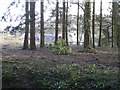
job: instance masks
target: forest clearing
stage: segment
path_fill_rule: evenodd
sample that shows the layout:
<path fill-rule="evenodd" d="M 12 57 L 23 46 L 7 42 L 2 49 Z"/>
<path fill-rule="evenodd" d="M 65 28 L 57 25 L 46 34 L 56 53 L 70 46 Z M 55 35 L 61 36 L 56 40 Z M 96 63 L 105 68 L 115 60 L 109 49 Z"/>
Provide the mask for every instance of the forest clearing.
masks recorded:
<path fill-rule="evenodd" d="M 98 48 L 98 52 L 82 52 L 83 48 L 79 46 L 75 45 L 71 45 L 70 47 L 72 48 L 72 53 L 71 53 L 67 55 L 55 55 L 49 47 L 45 47 L 41 49 L 38 48 L 38 49 L 34 51 L 26 50 L 22 50 L 21 43 L 17 42 L 16 38 L 15 41 L 11 39 L 9 42 L 9 40 L 3 45 L 2 50 L 2 55 L 3 63 L 2 61 L 3 71 L 2 78 L 3 86 L 3 90 L 7 87 L 8 88 L 19 88 L 24 89 L 24 88 L 36 90 L 43 89 L 78 89 L 82 90 L 86 89 L 93 90 L 98 88 L 104 90 L 110 90 L 114 89 L 118 90 L 119 85 L 118 83 L 119 69 L 119 65 L 118 54 L 117 49 L 113 48 L 111 50 L 104 47 Z"/>
<path fill-rule="evenodd" d="M 1 80 L 0 87 L 3 90 L 10 90 L 8 89 L 17 90 L 63 90 L 120 90 L 120 75 L 119 71 L 120 65 L 119 59 L 120 37 L 120 1 L 118 0 L 102 1 L 104 0 L 95 1 L 97 0 L 78 0 L 74 1 L 70 0 L 23 0 L 19 1 L 15 0 L 11 1 L 5 3 L 6 7 L 1 7 L 3 8 L 7 7 L 6 12 L 2 9 L 3 14 L 0 13 L 0 44 L 1 60 L 0 64 L 1 70 Z"/>

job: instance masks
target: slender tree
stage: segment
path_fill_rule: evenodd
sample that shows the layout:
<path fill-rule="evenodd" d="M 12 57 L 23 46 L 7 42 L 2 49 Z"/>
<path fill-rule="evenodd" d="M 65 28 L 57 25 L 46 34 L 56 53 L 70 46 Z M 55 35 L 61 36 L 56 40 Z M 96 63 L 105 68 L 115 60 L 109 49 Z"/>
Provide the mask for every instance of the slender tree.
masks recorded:
<path fill-rule="evenodd" d="M 98 46 L 101 46 L 101 39 L 102 27 L 102 0 L 100 2 L 100 26 L 99 35 L 99 39 Z"/>
<path fill-rule="evenodd" d="M 117 22 L 117 41 L 118 53 L 118 61 L 120 58 L 120 3 L 118 3 L 117 6 L 118 7 L 117 10 L 117 19 L 118 17 Z M 119 83 L 117 84 L 120 84 L 120 78 L 118 81 Z M 120 87 L 117 88 L 120 89 Z M 120 64 L 119 65 L 120 67 Z"/>
<path fill-rule="evenodd" d="M 117 10 L 118 6 L 117 8 L 117 2 L 113 2 L 115 1 L 113 0 L 112 5 L 112 47 L 116 46 L 115 47 L 117 46 L 117 18 L 118 20 L 117 15 Z"/>
<path fill-rule="evenodd" d="M 95 35 L 94 31 L 95 33 L 95 0 L 93 0 L 93 6 L 92 19 L 92 38 L 93 48 L 95 48 L 95 38 L 94 33 Z"/>
<path fill-rule="evenodd" d="M 55 44 L 58 44 L 56 43 L 58 40 L 58 27 L 59 19 L 58 21 L 59 13 L 59 2 L 60 1 L 56 0 L 56 20 L 55 33 Z"/>
<path fill-rule="evenodd" d="M 29 31 L 29 4 L 28 0 L 26 0 L 25 3 L 25 14 L 26 12 L 25 17 L 26 17 L 25 22 L 25 36 L 23 45 L 23 49 L 28 49 L 29 48 L 28 45 L 28 39 L 29 35 L 28 37 L 29 33 L 28 35 Z"/>
<path fill-rule="evenodd" d="M 68 24 L 68 0 L 67 0 L 67 4 L 66 13 L 66 36 L 65 34 L 66 38 L 66 44 L 68 47 L 68 26 L 67 28 Z"/>
<path fill-rule="evenodd" d="M 31 0 L 30 5 L 30 48 L 31 50 L 35 50 L 36 49 L 35 38 L 35 1 Z"/>
<path fill-rule="evenodd" d="M 80 29 L 79 20 L 79 0 L 78 1 L 77 6 L 78 4 L 77 15 L 77 45 L 79 45 L 79 33 Z"/>
<path fill-rule="evenodd" d="M 118 3 L 117 6 L 117 41 L 118 53 L 118 55 L 119 53 L 118 58 L 120 58 L 120 17 L 119 19 L 120 15 L 120 3 Z M 119 81 L 120 83 L 120 80 Z"/>
<path fill-rule="evenodd" d="M 41 32 L 40 30 L 41 35 L 39 36 L 41 36 L 40 40 L 41 38 L 40 45 L 41 48 L 44 47 L 44 0 L 41 0 L 41 23 L 40 21 L 41 25 Z"/>
<path fill-rule="evenodd" d="M 113 43 L 114 39 L 113 41 L 114 32 L 113 34 L 114 28 L 114 24 L 113 26 L 114 22 L 113 18 L 114 16 L 114 10 L 113 12 L 114 6 L 114 2 L 112 2 L 112 48 L 114 45 L 114 41 Z"/>
<path fill-rule="evenodd" d="M 63 0 L 63 14 L 62 23 L 63 21 L 62 26 L 62 39 L 65 40 L 65 30 L 66 32 L 65 27 L 65 0 Z"/>
<path fill-rule="evenodd" d="M 86 0 L 85 1 L 85 9 L 84 16 L 85 14 L 84 19 L 85 19 L 84 24 L 85 33 L 84 36 L 84 48 L 91 48 L 92 47 L 91 38 L 91 1 L 89 0 L 86 1 Z"/>

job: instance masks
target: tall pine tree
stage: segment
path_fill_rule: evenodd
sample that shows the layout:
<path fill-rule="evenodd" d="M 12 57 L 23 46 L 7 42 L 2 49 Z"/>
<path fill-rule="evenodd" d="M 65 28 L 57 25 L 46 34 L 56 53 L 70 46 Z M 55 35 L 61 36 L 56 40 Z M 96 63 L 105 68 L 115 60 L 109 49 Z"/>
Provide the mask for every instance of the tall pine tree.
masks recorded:
<path fill-rule="evenodd" d="M 35 50 L 36 49 L 35 38 L 35 1 L 33 0 L 31 0 L 30 5 L 30 48 L 31 50 Z"/>
<path fill-rule="evenodd" d="M 26 16 L 25 23 L 25 34 L 23 46 L 23 49 L 28 49 L 29 48 L 28 45 L 28 39 L 29 35 L 28 37 L 29 33 L 29 4 L 28 0 L 26 0 L 25 3 L 25 18 Z"/>
<path fill-rule="evenodd" d="M 91 1 L 89 0 L 85 0 L 85 9 L 84 16 L 85 14 L 84 18 L 85 22 L 84 20 L 84 27 L 85 31 L 84 38 L 84 48 L 91 48 L 92 47 L 91 38 Z"/>
<path fill-rule="evenodd" d="M 55 26 L 56 24 L 55 29 L 55 44 L 57 44 L 58 38 L 58 27 L 59 19 L 58 21 L 59 11 L 59 2 L 60 1 L 56 0 L 56 21 Z"/>
<path fill-rule="evenodd" d="M 44 0 L 41 0 L 41 23 L 40 21 L 41 25 L 41 31 L 40 32 L 41 34 L 40 37 L 41 35 L 40 40 L 41 38 L 40 42 L 40 46 L 41 48 L 44 47 Z"/>

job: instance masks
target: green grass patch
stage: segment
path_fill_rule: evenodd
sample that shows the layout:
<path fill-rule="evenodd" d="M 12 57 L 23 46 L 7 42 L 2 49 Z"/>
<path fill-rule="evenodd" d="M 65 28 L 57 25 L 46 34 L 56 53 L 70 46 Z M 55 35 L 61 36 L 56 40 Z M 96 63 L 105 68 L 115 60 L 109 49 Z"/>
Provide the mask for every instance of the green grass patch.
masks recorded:
<path fill-rule="evenodd" d="M 102 69 L 95 65 L 81 66 L 78 64 L 56 64 L 50 61 L 11 61 L 5 60 L 7 61 L 3 61 L 3 76 L 2 80 L 3 88 L 44 88 L 52 90 L 64 90 L 62 89 L 74 90 L 78 89 L 83 90 L 105 90 L 119 90 L 117 89 L 119 86 L 118 81 L 118 77 L 119 75 L 117 71 L 108 69 Z"/>

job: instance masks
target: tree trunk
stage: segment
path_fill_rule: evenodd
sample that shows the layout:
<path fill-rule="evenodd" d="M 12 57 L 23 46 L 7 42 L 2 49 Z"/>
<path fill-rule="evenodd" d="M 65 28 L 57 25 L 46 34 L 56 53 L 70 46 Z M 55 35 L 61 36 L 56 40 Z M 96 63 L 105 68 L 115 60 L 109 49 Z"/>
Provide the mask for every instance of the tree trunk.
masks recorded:
<path fill-rule="evenodd" d="M 41 33 L 40 31 L 41 35 L 40 35 L 41 37 L 40 40 L 41 38 L 40 45 L 41 48 L 44 47 L 44 0 L 42 0 L 41 3 Z"/>
<path fill-rule="evenodd" d="M 119 57 L 117 58 L 120 58 L 120 3 L 118 4 L 117 5 L 117 18 L 116 16 L 117 20 L 117 44 L 118 50 L 119 56 L 118 54 Z"/>
<path fill-rule="evenodd" d="M 35 1 L 31 1 L 33 2 L 30 2 L 30 48 L 31 50 L 35 50 L 36 49 L 35 40 Z"/>
<path fill-rule="evenodd" d="M 63 0 L 63 18 L 62 22 L 63 20 L 62 27 L 62 39 L 65 40 L 65 30 L 66 32 L 65 27 L 65 0 Z"/>
<path fill-rule="evenodd" d="M 84 48 L 91 48 L 92 47 L 91 43 L 92 45 L 91 40 L 91 4 L 90 0 L 89 1 L 87 0 L 89 2 L 85 2 L 85 9 L 84 16 L 85 14 L 84 19 L 85 19 L 84 26 L 85 30 L 84 39 Z"/>
<path fill-rule="evenodd" d="M 110 46 L 110 34 L 109 30 L 110 26 L 108 26 L 107 29 L 107 45 Z"/>
<path fill-rule="evenodd" d="M 59 2 L 60 1 L 56 0 L 56 20 L 55 33 L 55 44 L 58 44 L 56 43 L 58 40 L 58 27 L 59 19 L 58 21 L 59 14 L 58 10 L 59 12 Z"/>
<path fill-rule="evenodd" d="M 117 2 L 114 2 L 113 0 L 112 5 L 112 47 L 115 47 L 113 46 L 117 47 L 117 19 L 118 19 L 116 15 L 117 15 Z"/>
<path fill-rule="evenodd" d="M 114 39 L 113 41 L 114 34 L 113 30 L 114 32 L 114 25 L 113 24 L 114 24 L 113 20 L 114 14 L 113 16 L 114 10 L 113 12 L 114 5 L 112 1 L 112 37 L 111 39 L 112 43 L 111 47 L 114 47 L 114 41 L 113 43 Z"/>
<path fill-rule="evenodd" d="M 117 6 L 116 11 L 116 16 L 117 28 L 116 27 L 117 31 L 116 29 L 117 36 L 115 37 L 117 37 L 117 41 L 118 53 L 119 54 L 118 57 L 120 60 L 120 3 L 116 3 L 116 8 Z"/>
<path fill-rule="evenodd" d="M 79 0 L 78 1 L 78 5 L 77 18 L 77 45 L 79 45 L 79 33 L 80 29 L 79 20 Z"/>
<path fill-rule="evenodd" d="M 28 37 L 29 33 L 29 4 L 28 0 L 26 0 L 25 5 L 25 14 L 26 12 L 25 17 L 26 17 L 25 22 L 25 35 L 24 40 L 23 49 L 28 49 L 29 48 L 28 45 L 28 39 L 29 35 Z"/>
<path fill-rule="evenodd" d="M 66 13 L 66 36 L 65 34 L 66 38 L 66 44 L 68 47 L 68 26 L 67 28 L 68 24 L 68 0 L 67 0 L 67 4 Z"/>
<path fill-rule="evenodd" d="M 95 33 L 94 34 L 95 30 L 95 0 L 93 0 L 93 7 L 92 20 L 92 37 L 93 41 L 92 39 L 93 47 L 94 49 L 95 47 L 95 35 L 94 37 Z"/>
<path fill-rule="evenodd" d="M 98 46 L 101 46 L 101 39 L 102 27 L 102 0 L 100 2 L 100 28 L 99 35 L 99 39 Z"/>

